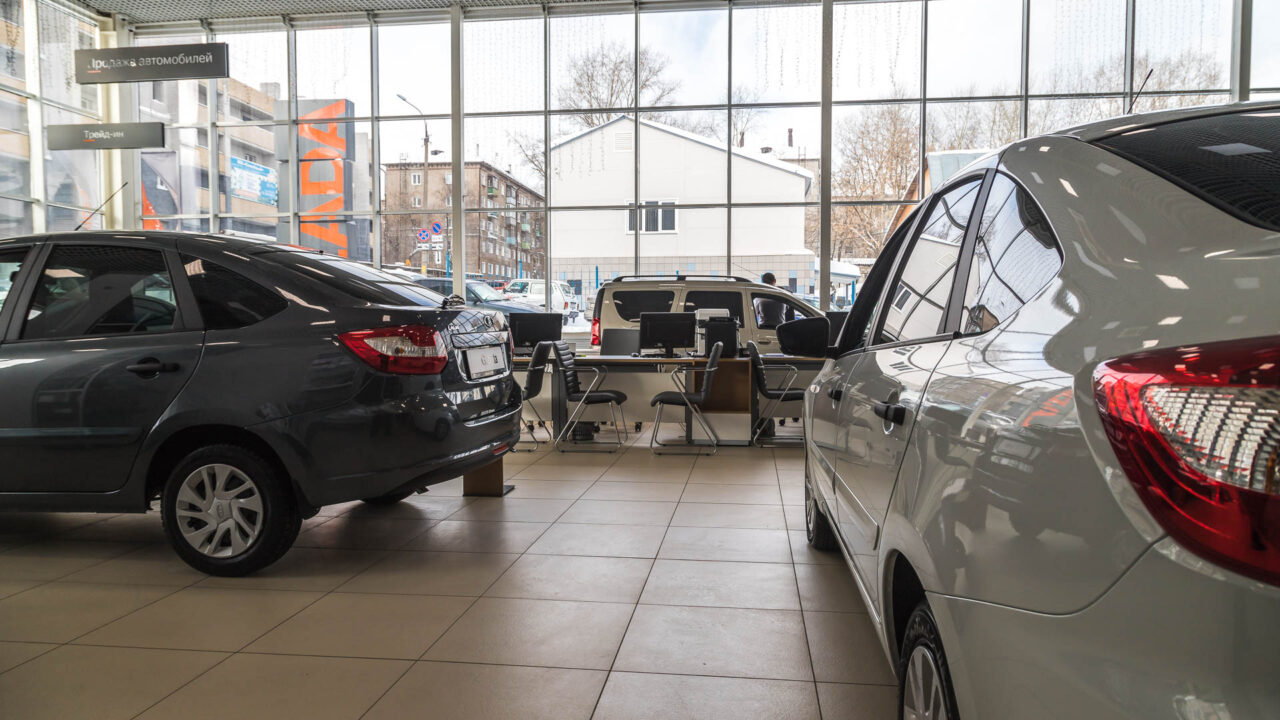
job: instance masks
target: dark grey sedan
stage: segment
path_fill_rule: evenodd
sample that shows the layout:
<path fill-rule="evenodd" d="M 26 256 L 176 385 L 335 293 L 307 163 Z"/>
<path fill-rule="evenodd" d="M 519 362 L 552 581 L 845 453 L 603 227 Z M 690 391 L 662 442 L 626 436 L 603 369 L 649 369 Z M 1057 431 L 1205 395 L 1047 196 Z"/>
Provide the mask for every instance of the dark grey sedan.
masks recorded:
<path fill-rule="evenodd" d="M 510 341 L 502 314 L 464 307 L 403 279 L 333 256 L 267 242 L 173 233 L 101 233 L 28 236 L 0 241 L 0 404 L 0 510 L 143 512 L 158 498 L 168 540 L 187 563 L 210 574 L 241 575 L 271 564 L 290 548 L 303 520 L 325 505 L 360 499 L 377 503 L 395 502 L 431 484 L 458 476 L 505 453 L 519 436 L 520 394 L 510 375 Z"/>

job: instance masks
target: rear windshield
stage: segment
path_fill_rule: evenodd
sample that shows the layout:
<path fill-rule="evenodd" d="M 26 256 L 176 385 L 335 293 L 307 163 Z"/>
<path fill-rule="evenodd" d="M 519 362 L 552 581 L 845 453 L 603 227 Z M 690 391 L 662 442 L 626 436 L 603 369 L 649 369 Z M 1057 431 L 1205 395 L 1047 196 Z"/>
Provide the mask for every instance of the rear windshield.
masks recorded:
<path fill-rule="evenodd" d="M 1125 133 L 1101 140 L 1098 144 L 1173 181 L 1218 207 L 1248 222 L 1273 230 L 1280 230 L 1280 112 L 1260 110 L 1184 120 Z"/>
<path fill-rule="evenodd" d="M 444 296 L 420 286 L 403 278 L 345 259 L 325 254 L 291 251 L 279 251 L 262 256 L 303 276 L 308 277 L 344 294 L 369 303 L 391 305 L 405 305 L 439 307 L 443 302 Z"/>
<path fill-rule="evenodd" d="M 629 322 L 638 322 L 641 313 L 652 312 L 670 312 L 674 299 L 674 292 L 667 290 L 628 290 L 614 292 L 612 298 L 615 310 L 622 319 Z"/>

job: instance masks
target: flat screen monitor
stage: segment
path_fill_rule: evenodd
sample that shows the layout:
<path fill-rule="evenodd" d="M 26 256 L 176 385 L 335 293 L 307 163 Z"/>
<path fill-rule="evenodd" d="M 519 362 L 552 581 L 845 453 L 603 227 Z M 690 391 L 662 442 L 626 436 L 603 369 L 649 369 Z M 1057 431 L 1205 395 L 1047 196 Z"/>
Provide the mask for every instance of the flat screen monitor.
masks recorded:
<path fill-rule="evenodd" d="M 639 342 L 641 350 L 650 349 L 662 349 L 666 357 L 673 357 L 675 349 L 693 347 L 695 343 L 696 323 L 696 314 L 692 312 L 655 312 L 640 314 L 640 335 Z"/>
<path fill-rule="evenodd" d="M 531 354 L 533 349 L 539 342 L 548 341 L 558 341 L 562 339 L 563 320 L 561 313 L 542 313 L 532 312 L 528 313 L 512 312 L 509 316 L 509 325 L 516 354 Z"/>
<path fill-rule="evenodd" d="M 841 331 L 849 313 L 846 311 L 831 311 L 826 313 L 829 323 L 829 340 L 828 344 L 833 346 L 836 345 Z"/>

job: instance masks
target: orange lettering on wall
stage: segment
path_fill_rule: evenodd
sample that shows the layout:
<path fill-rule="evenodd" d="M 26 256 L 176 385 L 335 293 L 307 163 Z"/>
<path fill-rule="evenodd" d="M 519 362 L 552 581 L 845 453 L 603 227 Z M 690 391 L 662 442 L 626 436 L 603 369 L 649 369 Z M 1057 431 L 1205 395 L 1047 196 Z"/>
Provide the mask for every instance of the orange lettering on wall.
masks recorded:
<path fill-rule="evenodd" d="M 306 199 L 327 198 L 314 207 L 306 208 L 303 212 L 324 213 L 345 210 L 344 182 L 345 177 L 343 164 L 348 145 L 341 133 L 341 122 L 299 124 L 299 136 L 320 145 L 303 154 L 299 167 L 299 192 L 306 206 Z M 336 216 L 304 215 L 300 224 L 300 232 L 337 247 L 339 256 L 347 257 L 348 239 L 341 222 L 315 222 L 320 221 L 339 221 Z M 342 118 L 347 105 L 346 101 L 338 101 L 301 116 L 300 121 Z M 312 179 L 312 172 L 327 164 L 332 173 L 332 179 Z"/>

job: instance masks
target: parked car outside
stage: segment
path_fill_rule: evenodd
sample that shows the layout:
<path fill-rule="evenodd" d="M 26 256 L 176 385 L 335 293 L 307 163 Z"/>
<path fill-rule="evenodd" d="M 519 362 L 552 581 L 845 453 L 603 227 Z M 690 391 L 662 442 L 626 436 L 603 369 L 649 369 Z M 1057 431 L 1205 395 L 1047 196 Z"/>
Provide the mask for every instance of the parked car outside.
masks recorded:
<path fill-rule="evenodd" d="M 965 169 L 929 198 L 894 232 L 868 278 L 823 369 L 806 391 L 806 531 L 812 546 L 842 549 L 899 681 L 900 718 L 1280 718 L 1280 687 L 1270 670 L 1280 663 L 1280 284 L 1280 104 L 1259 103 L 1172 111 L 1120 118 L 1015 143 Z M 814 355 L 828 343 L 820 320 L 783 325 L 784 347 Z"/>
<path fill-rule="evenodd" d="M 701 309 L 724 309 L 737 321 L 739 328 L 739 344 L 744 347 L 748 341 L 754 341 L 764 353 L 778 352 L 775 329 L 778 321 L 822 316 L 818 309 L 784 289 L 738 277 L 722 276 L 680 276 L 623 276 L 603 283 L 597 291 L 593 307 L 592 344 L 599 346 L 602 330 L 618 328 L 639 329 L 640 314 L 646 312 L 694 312 Z"/>
<path fill-rule="evenodd" d="M 0 467 L 0 510 L 144 512 L 158 499 L 168 541 L 189 565 L 214 575 L 242 575 L 269 565 L 290 549 L 302 522 L 323 506 L 355 500 L 389 504 L 504 455 L 519 436 L 520 392 L 511 378 L 508 328 L 501 314 L 448 304 L 444 297 L 394 276 L 336 257 L 270 242 L 188 234 L 132 231 L 42 235 L 0 240 L 0 270 L 14 280 L 0 307 Z"/>
<path fill-rule="evenodd" d="M 518 279 L 508 282 L 505 293 L 508 299 L 536 306 L 539 311 L 560 312 L 564 315 L 563 321 L 566 326 L 575 321 L 580 313 L 579 302 L 571 287 L 568 283 L 561 281 L 552 281 L 552 309 L 544 310 L 546 306 L 546 285 L 545 280 Z"/>
<path fill-rule="evenodd" d="M 541 308 L 525 302 L 507 299 L 505 295 L 486 283 L 478 280 L 466 280 L 466 304 L 474 308 L 499 312 L 508 317 L 513 313 L 542 312 Z M 448 277 L 419 275 L 415 273 L 406 273 L 413 276 L 411 281 L 438 294 L 445 296 L 453 294 L 453 279 Z"/>

